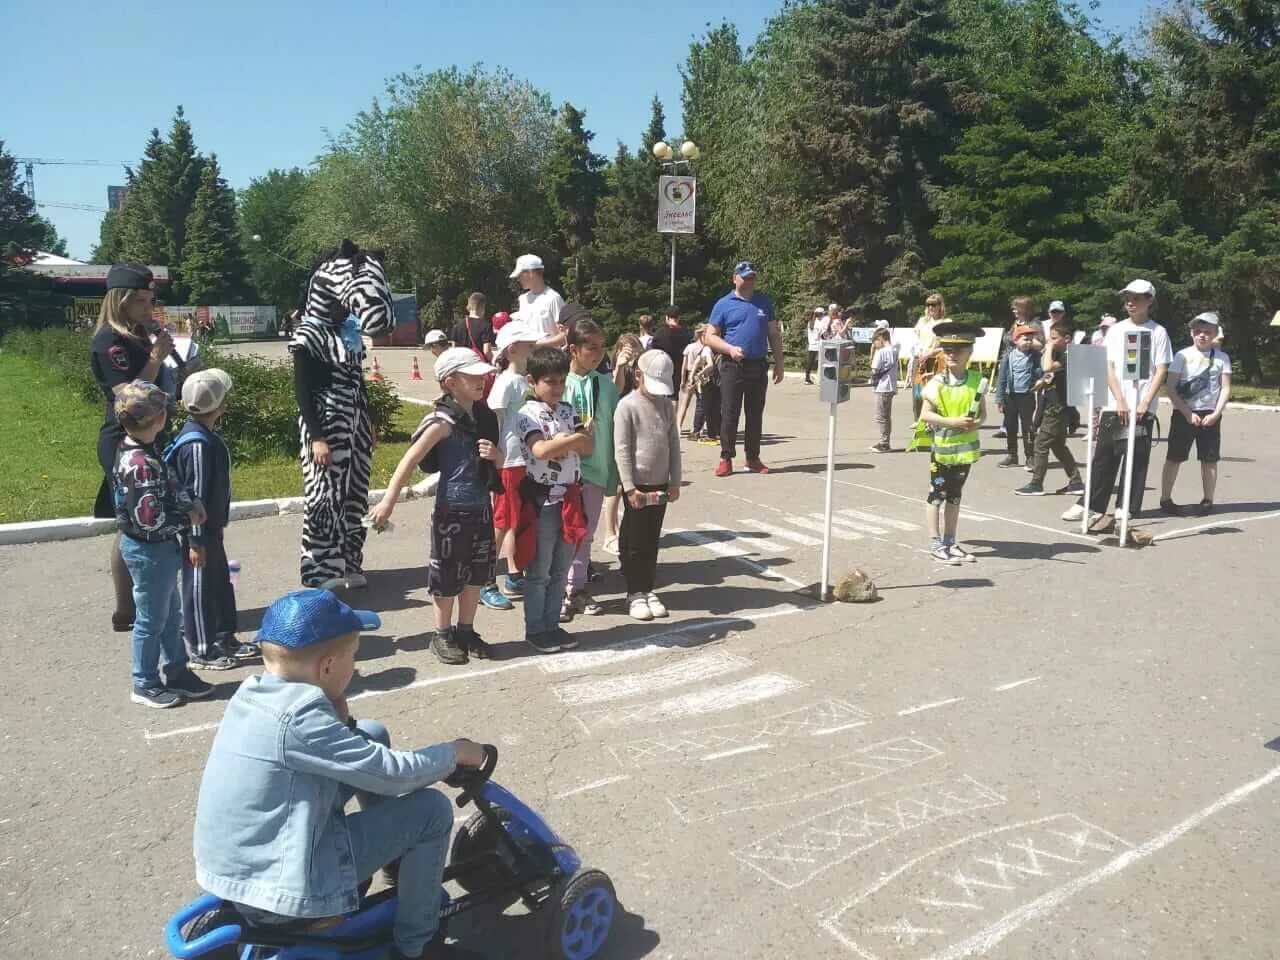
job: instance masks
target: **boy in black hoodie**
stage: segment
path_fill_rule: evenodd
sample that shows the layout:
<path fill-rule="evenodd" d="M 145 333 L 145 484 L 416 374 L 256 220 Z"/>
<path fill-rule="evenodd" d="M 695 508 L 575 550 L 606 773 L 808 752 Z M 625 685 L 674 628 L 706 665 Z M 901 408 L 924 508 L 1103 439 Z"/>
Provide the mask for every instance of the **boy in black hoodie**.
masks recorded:
<path fill-rule="evenodd" d="M 234 668 L 239 660 L 258 656 L 257 646 L 239 642 L 235 636 L 237 611 L 223 539 L 223 531 L 229 520 L 231 459 L 227 446 L 214 429 L 224 413 L 232 384 L 230 376 L 217 368 L 199 371 L 189 376 L 183 386 L 181 399 L 189 418 L 165 454 L 181 488 L 205 505 L 206 522 L 194 525 L 182 538 L 182 592 L 183 630 L 191 667 L 198 670 L 224 670 Z"/>

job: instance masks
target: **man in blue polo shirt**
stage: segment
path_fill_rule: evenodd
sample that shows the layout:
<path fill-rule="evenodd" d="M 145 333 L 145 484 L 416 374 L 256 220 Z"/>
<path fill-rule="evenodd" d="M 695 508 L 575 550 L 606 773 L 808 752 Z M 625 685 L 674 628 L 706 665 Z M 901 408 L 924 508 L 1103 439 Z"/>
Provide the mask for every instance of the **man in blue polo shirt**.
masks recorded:
<path fill-rule="evenodd" d="M 710 316 L 705 343 L 721 356 L 720 377 L 722 408 L 721 437 L 721 459 L 715 470 L 717 478 L 732 474 L 739 418 L 745 405 L 745 427 L 744 448 L 748 470 L 761 474 L 770 472 L 760 459 L 762 424 L 768 378 L 768 353 L 773 351 L 773 383 L 782 382 L 784 370 L 780 333 L 773 304 L 769 297 L 755 290 L 757 271 L 753 263 L 744 260 L 736 265 L 733 276 L 734 289 L 716 303 Z"/>

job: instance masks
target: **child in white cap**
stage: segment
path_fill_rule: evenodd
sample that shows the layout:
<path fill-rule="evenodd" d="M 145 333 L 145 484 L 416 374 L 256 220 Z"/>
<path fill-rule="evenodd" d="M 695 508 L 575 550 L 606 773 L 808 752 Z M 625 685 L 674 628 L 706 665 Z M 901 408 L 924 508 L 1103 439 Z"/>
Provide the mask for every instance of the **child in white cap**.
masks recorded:
<path fill-rule="evenodd" d="M 1211 511 L 1215 494 L 1221 437 L 1221 418 L 1230 396 L 1232 367 L 1229 355 L 1213 344 L 1220 338 L 1220 322 L 1217 313 L 1207 312 L 1198 315 L 1190 324 L 1193 344 L 1175 354 L 1169 369 L 1166 392 L 1174 407 L 1162 479 L 1160 509 L 1169 516 L 1182 516 L 1183 510 L 1171 499 L 1180 465 L 1187 460 L 1193 443 L 1200 463 L 1202 484 L 1202 498 L 1195 512 L 1202 517 Z"/>

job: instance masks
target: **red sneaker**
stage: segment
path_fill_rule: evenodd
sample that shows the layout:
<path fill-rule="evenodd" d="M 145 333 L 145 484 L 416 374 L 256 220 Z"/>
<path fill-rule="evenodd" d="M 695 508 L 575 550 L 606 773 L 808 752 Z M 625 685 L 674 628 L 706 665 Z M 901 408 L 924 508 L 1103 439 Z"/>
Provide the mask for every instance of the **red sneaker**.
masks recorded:
<path fill-rule="evenodd" d="M 751 472 L 761 474 L 767 474 L 771 471 L 762 461 L 757 458 L 748 458 L 746 461 L 746 467 Z"/>
<path fill-rule="evenodd" d="M 717 477 L 726 477 L 732 474 L 733 470 L 732 460 L 728 459 L 722 458 L 715 469 L 714 474 Z"/>

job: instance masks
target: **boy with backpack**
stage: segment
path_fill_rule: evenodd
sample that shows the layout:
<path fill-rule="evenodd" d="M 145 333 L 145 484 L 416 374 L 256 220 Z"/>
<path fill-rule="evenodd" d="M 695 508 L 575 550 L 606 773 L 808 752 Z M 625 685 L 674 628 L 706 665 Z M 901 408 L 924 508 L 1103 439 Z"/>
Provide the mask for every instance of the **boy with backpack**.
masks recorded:
<path fill-rule="evenodd" d="M 181 400 L 189 418 L 164 454 L 182 489 L 205 506 L 206 519 L 181 536 L 183 630 L 191 667 L 198 670 L 230 670 L 241 660 L 258 656 L 257 646 L 239 642 L 235 636 L 237 616 L 235 596 L 223 540 L 229 517 L 231 497 L 231 459 L 228 447 L 215 430 L 226 411 L 233 380 L 223 370 L 214 368 L 190 374 L 182 388 Z"/>
<path fill-rule="evenodd" d="M 497 420 L 484 399 L 485 384 L 495 369 L 468 347 L 455 347 L 445 351 L 435 363 L 435 373 L 444 393 L 416 430 L 379 503 L 369 511 L 368 521 L 376 530 L 386 524 L 393 512 L 400 493 L 418 467 L 429 473 L 438 471 L 439 479 L 432 516 L 431 549 L 428 584 L 435 612 L 435 632 L 429 647 L 442 664 L 458 665 L 467 663 L 470 655 L 487 660 L 491 650 L 475 631 L 474 622 L 482 591 L 494 578 L 496 563 L 491 493 L 500 490 L 498 467 L 502 460 Z M 457 608 L 457 625 L 453 627 L 455 601 Z"/>
<path fill-rule="evenodd" d="M 1180 465 L 1187 460 L 1194 442 L 1201 470 L 1202 498 L 1195 510 L 1196 515 L 1204 516 L 1211 512 L 1216 488 L 1221 438 L 1221 418 L 1230 396 L 1232 367 L 1229 355 L 1214 345 L 1220 335 L 1220 323 L 1217 313 L 1207 312 L 1198 315 L 1190 324 L 1193 344 L 1175 354 L 1169 367 L 1166 392 L 1174 407 L 1162 479 L 1160 504 L 1162 512 L 1172 516 L 1181 516 L 1184 510 L 1171 499 Z"/>

